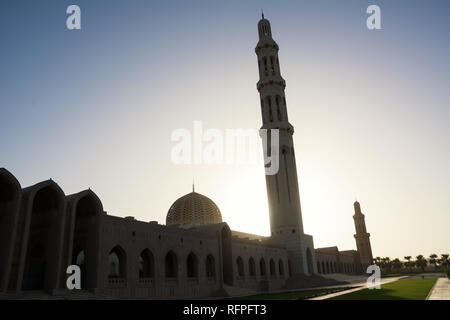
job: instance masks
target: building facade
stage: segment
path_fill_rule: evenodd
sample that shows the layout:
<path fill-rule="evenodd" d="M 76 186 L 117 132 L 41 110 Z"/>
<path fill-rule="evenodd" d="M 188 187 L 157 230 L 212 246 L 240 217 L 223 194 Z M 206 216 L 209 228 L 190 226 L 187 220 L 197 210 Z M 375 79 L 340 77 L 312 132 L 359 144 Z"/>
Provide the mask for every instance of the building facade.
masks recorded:
<path fill-rule="evenodd" d="M 331 272 L 359 273 L 372 260 L 369 236 L 359 204 L 355 205 L 356 242 L 358 250 L 339 252 L 336 247 L 315 249 L 312 236 L 304 234 L 293 141 L 294 128 L 288 120 L 285 92 L 286 81 L 282 78 L 278 54 L 279 47 L 273 39 L 270 23 L 263 17 L 258 24 L 259 41 L 255 50 L 258 59 L 259 79 L 257 87 L 261 99 L 262 129 L 279 129 L 279 169 L 276 174 L 266 175 L 266 182 L 270 219 L 271 236 L 266 237 L 234 231 L 223 221 L 220 210 L 212 200 L 194 190 L 175 201 L 168 211 L 165 226 L 153 221 L 138 221 L 132 217 L 121 218 L 106 213 L 98 196 L 91 189 L 67 196 L 55 181 L 49 180 L 24 188 L 14 176 L 4 168 L 0 169 L 0 293 L 16 294 L 24 291 L 61 292 L 67 291 L 68 265 L 78 265 L 81 271 L 81 288 L 97 295 L 120 298 L 143 299 L 166 298 L 194 298 L 232 295 L 233 290 L 244 288 L 259 291 L 279 290 L 285 287 L 288 280 Z"/>

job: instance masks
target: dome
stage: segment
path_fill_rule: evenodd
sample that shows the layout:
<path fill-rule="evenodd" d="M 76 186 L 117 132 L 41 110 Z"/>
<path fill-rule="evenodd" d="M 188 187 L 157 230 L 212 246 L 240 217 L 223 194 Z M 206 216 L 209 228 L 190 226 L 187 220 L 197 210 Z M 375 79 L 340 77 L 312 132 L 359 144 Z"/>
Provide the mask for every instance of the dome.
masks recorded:
<path fill-rule="evenodd" d="M 205 196 L 194 191 L 185 195 L 175 201 L 169 209 L 166 219 L 166 225 L 180 225 L 184 226 L 201 225 L 221 223 L 222 221 L 222 216 L 220 211 L 216 204 L 212 200 Z"/>

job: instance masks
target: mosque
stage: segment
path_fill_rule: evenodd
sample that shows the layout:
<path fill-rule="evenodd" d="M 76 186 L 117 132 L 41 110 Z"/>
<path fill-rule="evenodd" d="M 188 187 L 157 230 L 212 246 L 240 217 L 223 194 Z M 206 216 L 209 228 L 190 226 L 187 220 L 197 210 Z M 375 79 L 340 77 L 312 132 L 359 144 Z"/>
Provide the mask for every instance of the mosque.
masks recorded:
<path fill-rule="evenodd" d="M 259 40 L 255 50 L 258 59 L 259 79 L 257 86 L 261 101 L 262 129 L 279 129 L 280 157 L 278 174 L 266 175 L 271 235 L 267 237 L 230 230 L 217 205 L 209 198 L 193 190 L 173 203 L 168 211 L 165 226 L 155 221 L 146 222 L 130 217 L 118 217 L 107 214 L 103 209 L 102 202 L 91 189 L 68 195 L 52 180 L 44 181 L 24 189 L 15 177 L 4 168 L 0 168 L 0 297 L 25 295 L 30 292 L 51 295 L 72 295 L 66 287 L 68 265 L 78 265 L 81 270 L 82 291 L 99 298 L 104 297 L 135 299 L 175 299 L 230 296 L 240 290 L 267 291 L 328 283 L 322 275 L 330 273 L 362 274 L 373 261 L 369 237 L 359 202 L 354 203 L 355 238 L 357 250 L 339 251 L 337 247 L 314 248 L 313 237 L 304 233 L 293 139 L 294 128 L 288 121 L 285 93 L 286 83 L 281 74 L 278 56 L 279 47 L 272 37 L 271 25 L 263 15 L 258 24 Z"/>

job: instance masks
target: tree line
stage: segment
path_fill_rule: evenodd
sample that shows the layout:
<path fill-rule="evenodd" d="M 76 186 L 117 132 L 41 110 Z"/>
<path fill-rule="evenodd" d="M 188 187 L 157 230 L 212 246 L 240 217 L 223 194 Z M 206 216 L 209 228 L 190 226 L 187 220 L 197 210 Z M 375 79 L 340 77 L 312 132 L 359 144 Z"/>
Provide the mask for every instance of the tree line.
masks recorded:
<path fill-rule="evenodd" d="M 374 264 L 380 267 L 380 268 L 383 273 L 400 272 L 409 272 L 420 271 L 424 272 L 427 267 L 431 267 L 432 269 L 437 271 L 444 270 L 450 267 L 449 254 L 441 254 L 440 257 L 436 254 L 431 254 L 428 259 L 421 255 L 417 255 L 414 260 L 412 256 L 405 256 L 403 261 L 397 258 L 392 260 L 388 257 L 378 257 L 374 258 Z"/>

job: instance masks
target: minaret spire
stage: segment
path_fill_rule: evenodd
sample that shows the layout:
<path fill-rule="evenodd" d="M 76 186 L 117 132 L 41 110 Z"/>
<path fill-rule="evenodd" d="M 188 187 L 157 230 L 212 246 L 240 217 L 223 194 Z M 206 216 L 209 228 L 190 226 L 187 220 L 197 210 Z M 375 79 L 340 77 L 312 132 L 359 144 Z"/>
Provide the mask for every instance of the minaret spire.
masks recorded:
<path fill-rule="evenodd" d="M 357 249 L 362 259 L 368 260 L 362 264 L 371 264 L 373 258 L 372 253 L 370 239 L 370 233 L 367 232 L 366 228 L 365 219 L 365 215 L 362 213 L 360 204 L 357 200 L 354 203 L 354 211 L 355 213 L 353 217 L 354 218 L 355 228 L 356 232 L 354 236 L 355 238 Z"/>
<path fill-rule="evenodd" d="M 303 226 L 294 150 L 293 136 L 294 130 L 288 119 L 285 91 L 286 82 L 281 75 L 280 64 L 278 54 L 279 48 L 272 36 L 270 21 L 263 19 L 258 22 L 259 40 L 255 50 L 258 59 L 259 77 L 257 87 L 260 97 L 262 120 L 262 129 L 270 130 L 274 129 L 279 130 L 279 171 L 273 175 L 266 175 L 266 179 L 272 235 L 276 236 L 287 235 L 303 235 Z"/>
<path fill-rule="evenodd" d="M 267 137 L 272 137 L 272 130 L 278 130 L 279 136 L 278 154 L 279 158 L 279 168 L 275 174 L 265 176 L 269 210 L 271 234 L 273 238 L 284 244 L 291 254 L 292 270 L 293 274 L 305 274 L 309 275 L 317 272 L 314 253 L 314 244 L 311 236 L 304 234 L 295 156 L 293 138 L 294 128 L 289 122 L 288 117 L 285 92 L 286 82 L 282 77 L 278 53 L 280 48 L 272 36 L 271 25 L 262 12 L 262 18 L 258 23 L 258 30 L 259 40 L 255 49 L 258 60 L 259 78 L 257 87 L 260 97 L 262 120 L 262 129 L 267 131 Z M 263 151 L 268 154 L 267 148 Z"/>
<path fill-rule="evenodd" d="M 264 13 L 262 8 L 262 19 L 264 19 Z"/>

